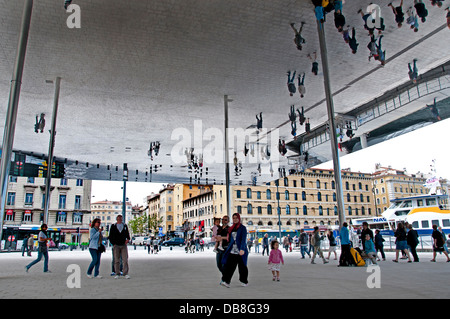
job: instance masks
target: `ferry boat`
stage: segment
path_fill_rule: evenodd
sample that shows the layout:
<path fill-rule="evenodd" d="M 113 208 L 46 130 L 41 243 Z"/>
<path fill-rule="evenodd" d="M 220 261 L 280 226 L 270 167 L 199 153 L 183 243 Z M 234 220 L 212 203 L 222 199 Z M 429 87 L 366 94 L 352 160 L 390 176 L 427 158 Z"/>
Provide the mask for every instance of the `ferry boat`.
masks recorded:
<path fill-rule="evenodd" d="M 450 210 L 448 210 L 448 195 L 440 194 L 429 194 L 420 196 L 391 199 L 392 205 L 381 214 L 388 224 L 391 230 L 396 230 L 398 222 L 406 222 L 412 225 L 414 229 L 418 232 L 419 236 L 431 235 L 433 225 L 441 226 L 445 234 L 450 234 Z"/>

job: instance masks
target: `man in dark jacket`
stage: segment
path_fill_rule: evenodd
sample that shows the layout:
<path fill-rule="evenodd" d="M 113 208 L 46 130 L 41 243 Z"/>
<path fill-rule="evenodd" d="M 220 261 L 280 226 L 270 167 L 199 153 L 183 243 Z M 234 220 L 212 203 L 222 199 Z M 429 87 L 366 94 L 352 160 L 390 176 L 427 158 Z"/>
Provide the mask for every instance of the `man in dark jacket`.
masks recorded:
<path fill-rule="evenodd" d="M 419 259 L 416 250 L 416 248 L 419 243 L 418 234 L 416 230 L 414 230 L 412 224 L 409 224 L 408 226 L 409 230 L 407 234 L 407 243 L 410 248 L 411 253 L 414 259 L 414 262 L 419 262 Z"/>
<path fill-rule="evenodd" d="M 118 215 L 116 219 L 116 224 L 111 225 L 109 236 L 109 239 L 113 247 L 114 262 L 115 274 L 116 274 L 115 279 L 119 279 L 120 269 L 120 261 L 122 257 L 123 273 L 126 279 L 130 278 L 128 274 L 129 269 L 128 264 L 128 254 L 127 245 L 130 239 L 130 236 L 127 225 L 123 223 L 123 219 L 122 215 Z"/>

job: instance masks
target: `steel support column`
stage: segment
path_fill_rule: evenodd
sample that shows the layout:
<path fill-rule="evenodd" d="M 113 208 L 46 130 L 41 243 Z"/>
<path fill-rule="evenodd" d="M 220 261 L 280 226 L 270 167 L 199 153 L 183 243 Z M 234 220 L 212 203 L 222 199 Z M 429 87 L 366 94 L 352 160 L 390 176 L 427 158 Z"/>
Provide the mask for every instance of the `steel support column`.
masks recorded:
<path fill-rule="evenodd" d="M 317 20 L 317 24 L 319 39 L 322 64 L 324 77 L 324 83 L 328 116 L 329 122 L 331 141 L 333 163 L 336 188 L 337 204 L 340 228 L 345 221 L 345 217 L 344 200 L 341 173 L 336 130 L 334 107 L 330 83 L 330 79 L 327 55 L 327 51 L 325 35 L 324 23 Z"/>
<path fill-rule="evenodd" d="M 0 187 L 1 202 L 0 211 L 0 240 L 2 237 L 4 216 L 7 197 L 8 183 L 11 161 L 18 107 L 24 65 L 31 20 L 33 5 L 33 0 L 24 0 L 24 6 L 21 27 L 14 68 L 11 84 L 10 93 L 5 122 L 2 149 L 1 163 L 0 180 L 1 178 Z"/>
<path fill-rule="evenodd" d="M 44 223 L 48 225 L 49 205 L 50 201 L 52 169 L 54 148 L 56 132 L 56 123 L 59 101 L 60 88 L 61 78 L 56 76 L 55 84 L 55 88 L 53 108 L 50 136 L 48 156 L 47 163 L 47 172 L 45 188 L 44 214 Z"/>

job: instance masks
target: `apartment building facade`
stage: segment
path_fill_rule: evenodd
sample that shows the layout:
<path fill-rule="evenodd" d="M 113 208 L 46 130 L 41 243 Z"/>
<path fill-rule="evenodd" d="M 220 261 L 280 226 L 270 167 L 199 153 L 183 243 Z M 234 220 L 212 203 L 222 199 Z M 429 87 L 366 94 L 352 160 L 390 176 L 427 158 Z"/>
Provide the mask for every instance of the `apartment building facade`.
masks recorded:
<path fill-rule="evenodd" d="M 80 242 L 87 241 L 89 227 L 91 207 L 90 206 L 92 182 L 89 180 L 60 178 L 62 179 L 51 178 L 51 187 L 47 226 L 61 228 L 61 242 Z M 10 176 L 8 185 L 7 202 L 5 208 L 4 226 L 9 226 L 32 225 L 42 225 L 44 218 L 45 184 L 45 178 L 39 177 Z M 78 234 L 81 234 L 81 238 L 78 238 Z"/>

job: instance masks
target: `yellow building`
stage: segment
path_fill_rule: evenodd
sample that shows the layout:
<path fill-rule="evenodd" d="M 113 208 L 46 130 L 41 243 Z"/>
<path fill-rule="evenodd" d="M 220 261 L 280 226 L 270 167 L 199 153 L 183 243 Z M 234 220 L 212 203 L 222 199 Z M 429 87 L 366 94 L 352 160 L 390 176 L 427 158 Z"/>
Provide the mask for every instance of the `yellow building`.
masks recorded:
<path fill-rule="evenodd" d="M 376 209 L 379 216 L 390 206 L 390 200 L 397 198 L 416 196 L 427 194 L 429 190 L 423 186 L 426 180 L 425 176 L 421 173 L 408 175 L 405 170 L 400 170 L 389 167 L 383 167 L 377 164 L 376 171 L 372 174 Z"/>

